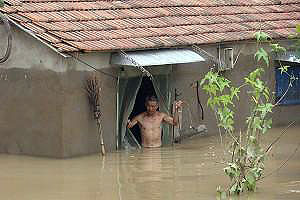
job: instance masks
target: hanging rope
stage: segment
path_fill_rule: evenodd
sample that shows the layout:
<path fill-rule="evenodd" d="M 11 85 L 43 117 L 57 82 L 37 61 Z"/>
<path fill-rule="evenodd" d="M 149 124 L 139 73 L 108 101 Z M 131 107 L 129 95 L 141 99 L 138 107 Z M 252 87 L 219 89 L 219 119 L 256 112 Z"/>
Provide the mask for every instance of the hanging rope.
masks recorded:
<path fill-rule="evenodd" d="M 118 77 L 110 73 L 108 73 L 99 69 L 98 69 L 95 67 L 82 60 L 77 57 L 76 57 L 71 54 L 66 54 L 72 57 L 74 59 L 85 65 L 94 70 L 103 74 L 107 76 L 109 76 L 113 78 L 117 79 Z"/>
<path fill-rule="evenodd" d="M 2 21 L 4 25 L 4 27 L 8 35 L 7 38 L 7 47 L 4 55 L 1 59 L 0 57 L 0 63 L 3 63 L 8 60 L 9 57 L 11 53 L 12 43 L 12 37 L 11 28 L 9 23 L 7 19 L 4 15 L 0 13 L 0 21 Z"/>
<path fill-rule="evenodd" d="M 201 110 L 201 119 L 204 120 L 204 111 L 200 100 L 199 91 L 199 83 L 197 80 L 196 84 L 196 88 L 197 98 L 198 106 L 200 106 Z"/>
<path fill-rule="evenodd" d="M 126 54 L 126 51 L 125 53 L 122 49 L 120 52 L 120 55 L 124 57 L 126 59 L 130 61 L 134 66 L 135 67 L 141 71 L 143 73 L 141 74 L 146 74 L 147 76 L 151 78 L 152 77 L 153 77 L 151 73 L 148 71 L 142 66 L 131 57 Z"/>

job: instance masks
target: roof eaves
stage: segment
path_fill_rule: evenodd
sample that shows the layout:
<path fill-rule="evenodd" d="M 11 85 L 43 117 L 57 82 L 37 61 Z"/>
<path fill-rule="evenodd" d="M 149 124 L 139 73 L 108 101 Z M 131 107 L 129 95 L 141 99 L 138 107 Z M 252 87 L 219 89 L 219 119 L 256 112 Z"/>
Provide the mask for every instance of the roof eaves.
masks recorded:
<path fill-rule="evenodd" d="M 71 56 L 69 55 L 68 55 L 59 51 L 59 50 L 48 43 L 41 39 L 31 31 L 25 28 L 13 20 L 8 17 L 9 16 L 6 16 L 9 21 L 10 22 L 19 28 L 23 31 L 30 35 L 34 38 L 38 40 L 38 41 L 42 43 L 57 53 L 65 58 L 67 58 Z"/>

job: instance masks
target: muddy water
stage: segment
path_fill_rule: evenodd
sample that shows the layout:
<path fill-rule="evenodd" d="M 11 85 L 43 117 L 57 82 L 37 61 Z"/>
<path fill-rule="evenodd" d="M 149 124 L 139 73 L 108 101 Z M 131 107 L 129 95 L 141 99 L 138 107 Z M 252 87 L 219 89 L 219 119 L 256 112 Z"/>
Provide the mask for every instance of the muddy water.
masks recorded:
<path fill-rule="evenodd" d="M 166 147 L 159 149 L 144 150 L 137 152 L 121 152 L 108 154 L 105 158 L 95 155 L 62 160 L 0 154 L 0 199 L 11 200 L 116 200 L 139 200 L 144 199 L 185 200 L 215 199 L 215 190 L 217 186 L 226 184 L 228 180 L 223 174 L 222 165 L 218 163 L 222 157 L 222 150 L 218 142 L 218 137 L 210 136 L 202 136 L 189 139 L 172 147 Z M 249 195 L 244 195 L 239 199 L 256 200 L 286 199 L 293 200 L 300 199 L 300 148 L 283 168 L 269 176 L 259 183 L 257 192 Z M 271 156 L 266 163 L 266 175 L 276 169 L 288 156 L 292 154 L 300 141 L 300 128 L 291 128 L 288 132 L 272 150 Z M 268 140 L 270 141 L 278 135 L 282 129 L 273 129 Z"/>

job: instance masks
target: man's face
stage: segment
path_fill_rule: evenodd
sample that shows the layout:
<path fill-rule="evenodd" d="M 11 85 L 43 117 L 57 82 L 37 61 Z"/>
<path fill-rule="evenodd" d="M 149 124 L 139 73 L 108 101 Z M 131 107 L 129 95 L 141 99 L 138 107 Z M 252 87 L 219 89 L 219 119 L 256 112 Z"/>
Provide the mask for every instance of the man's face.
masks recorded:
<path fill-rule="evenodd" d="M 146 105 L 147 113 L 150 114 L 150 115 L 155 113 L 158 108 L 158 103 L 155 101 L 150 101 L 146 102 Z"/>

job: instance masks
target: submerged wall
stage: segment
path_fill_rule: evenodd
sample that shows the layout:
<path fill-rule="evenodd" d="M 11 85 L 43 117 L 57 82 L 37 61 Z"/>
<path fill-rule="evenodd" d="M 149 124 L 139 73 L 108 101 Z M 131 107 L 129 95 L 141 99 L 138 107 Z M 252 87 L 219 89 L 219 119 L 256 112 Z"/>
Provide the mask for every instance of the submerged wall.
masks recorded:
<path fill-rule="evenodd" d="M 86 79 L 94 70 L 93 70 L 71 58 L 64 58 L 56 53 L 27 34 L 14 28 L 13 29 L 13 44 L 12 53 L 9 59 L 4 63 L 0 64 L 0 153 L 26 154 L 31 155 L 57 157 L 61 158 L 82 155 L 99 152 L 97 129 L 89 105 L 84 87 Z M 110 151 L 115 150 L 115 139 L 116 113 L 115 99 L 116 79 L 98 74 L 103 88 L 102 93 L 104 97 L 101 102 L 103 108 L 102 112 L 105 117 L 103 120 L 104 138 L 107 150 Z M 80 59 L 84 60 L 95 67 L 111 73 L 116 73 L 109 68 L 109 62 L 110 54 L 100 54 L 78 55 Z"/>

